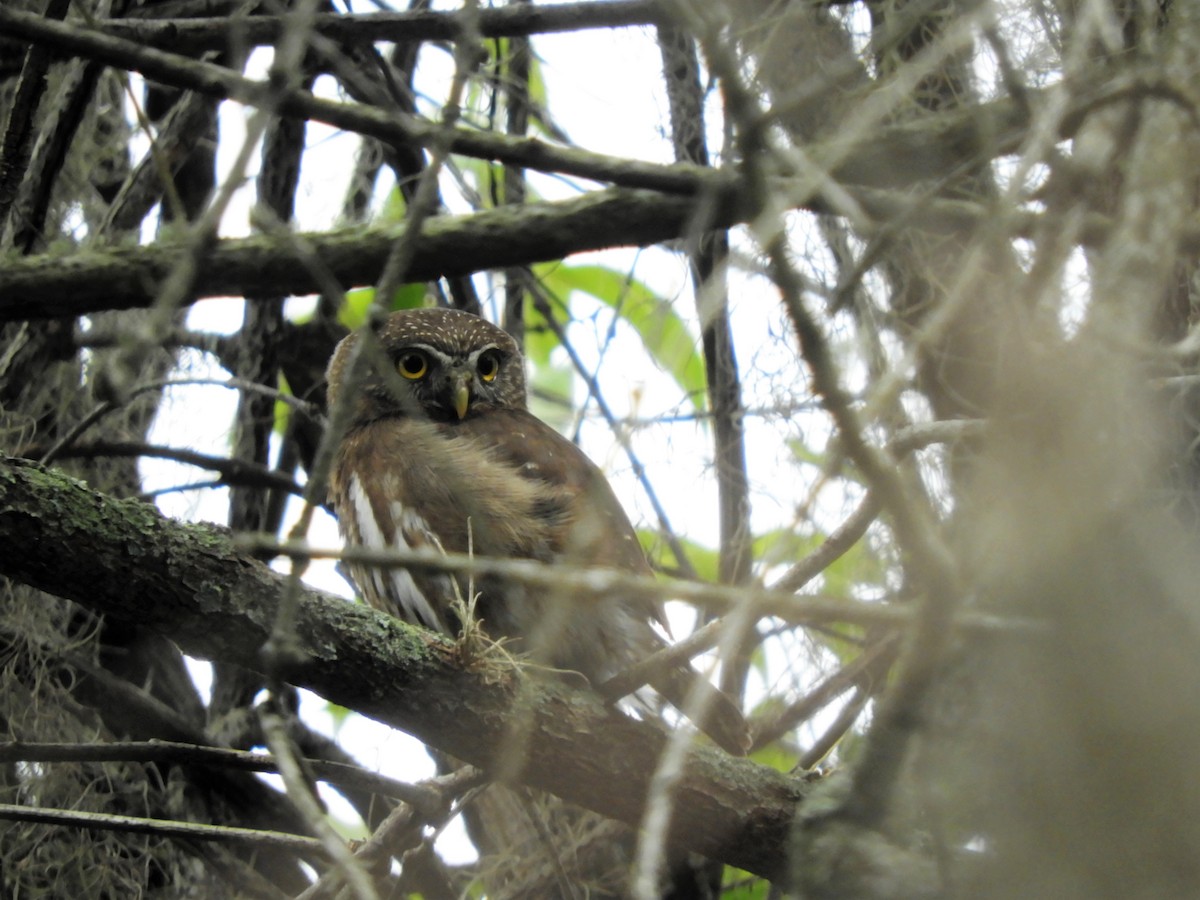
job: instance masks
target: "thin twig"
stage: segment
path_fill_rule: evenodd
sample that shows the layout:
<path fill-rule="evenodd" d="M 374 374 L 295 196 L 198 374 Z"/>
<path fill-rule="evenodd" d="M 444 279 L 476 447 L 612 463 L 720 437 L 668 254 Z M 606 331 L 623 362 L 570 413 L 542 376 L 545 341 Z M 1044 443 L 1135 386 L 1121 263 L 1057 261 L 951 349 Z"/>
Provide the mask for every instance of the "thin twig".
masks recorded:
<path fill-rule="evenodd" d="M 110 831 L 156 835 L 198 840 L 240 843 L 314 853 L 325 855 L 320 841 L 307 836 L 262 830 L 159 819 L 8 804 L 0 804 L 0 820 L 33 822 L 61 826 L 71 826 L 94 831 Z"/>
<path fill-rule="evenodd" d="M 882 659 L 893 654 L 897 644 L 893 636 L 875 642 L 851 662 L 840 668 L 814 687 L 801 698 L 768 720 L 755 723 L 751 753 L 773 742 L 800 723 L 806 721 L 831 702 L 858 683 L 864 671 Z"/>
<path fill-rule="evenodd" d="M 859 718 L 872 696 L 870 690 L 860 687 L 842 709 L 835 720 L 801 758 L 796 765 L 796 771 L 807 771 L 819 764 L 832 750 Z"/>
<path fill-rule="evenodd" d="M 770 587 L 776 591 L 799 591 L 810 581 L 848 551 L 865 533 L 880 512 L 880 505 L 875 495 L 869 492 L 852 515 L 828 536 L 821 546 L 792 567 Z M 887 444 L 889 449 L 897 458 L 936 443 L 951 443 L 980 435 L 986 424 L 979 420 L 954 420 L 916 424 L 898 430 Z"/>
<path fill-rule="evenodd" d="M 298 496 L 304 496 L 305 490 L 289 478 L 271 469 L 224 457 L 219 457 L 179 448 L 135 442 L 98 441 L 71 446 L 56 450 L 56 458 L 145 457 L 167 459 L 218 472 L 221 476 L 221 484 L 241 484 L 280 488 Z M 21 455 L 39 456 L 39 448 L 33 447 L 21 450 Z"/>
<path fill-rule="evenodd" d="M 345 880 L 353 895 L 360 900 L 379 900 L 369 875 L 334 829 L 318 796 L 302 761 L 295 752 L 282 715 L 266 708 L 260 716 L 263 733 L 277 763 L 279 774 L 284 783 L 288 797 L 299 809 L 315 832 L 325 855 L 334 862 L 335 869 Z M 273 691 L 273 697 L 278 697 L 278 693 Z"/>
<path fill-rule="evenodd" d="M 317 410 L 314 405 L 274 388 L 254 382 L 236 378 L 222 380 L 202 378 L 178 378 L 174 379 L 157 380 L 137 385 L 130 389 L 123 398 L 126 403 L 141 394 L 161 391 L 167 388 L 186 386 L 216 386 L 251 393 L 257 393 L 287 404 L 298 411 L 312 418 L 316 418 Z M 48 466 L 56 459 L 67 454 L 68 449 L 93 425 L 105 416 L 122 406 L 114 401 L 104 401 L 86 415 L 42 455 L 39 460 L 41 465 Z"/>
<path fill-rule="evenodd" d="M 803 596 L 747 587 L 738 588 L 684 580 L 659 580 L 609 569 L 582 569 L 573 565 L 554 565 L 526 559 L 483 557 L 421 549 L 324 548 L 297 542 L 280 542 L 272 535 L 235 535 L 234 544 L 248 553 L 338 560 L 381 569 L 396 568 L 493 576 L 541 588 L 575 592 L 581 596 L 613 594 L 632 599 L 673 599 L 726 612 L 747 605 L 759 616 L 773 616 L 795 624 L 826 622 L 902 627 L 910 624 L 917 615 L 913 605 L 862 601 L 844 597 Z M 1027 635 L 1044 633 L 1046 627 L 1037 622 L 964 610 L 953 615 L 951 632 Z"/>
<path fill-rule="evenodd" d="M 597 686 L 595 691 L 611 703 L 630 694 L 654 680 L 656 676 L 666 673 L 716 645 L 721 639 L 722 633 L 727 624 L 724 619 L 715 619 L 685 638 L 654 653 Z"/>
<path fill-rule="evenodd" d="M 415 816 L 413 807 L 406 804 L 393 809 L 372 835 L 355 850 L 355 857 L 361 866 L 370 872 L 390 856 L 397 858 L 420 842 L 425 826 L 439 827 L 458 812 L 455 799 L 487 783 L 487 775 L 475 767 L 465 766 L 451 774 L 426 780 L 415 786 L 435 799 L 440 812 L 435 816 L 429 815 Z M 341 879 L 332 871 L 323 876 L 308 889 L 296 897 L 296 900 L 314 900 L 333 895 Z"/>
<path fill-rule="evenodd" d="M 869 492 L 848 519 L 826 537 L 819 547 L 793 566 L 770 587 L 772 591 L 798 592 L 814 578 L 825 570 L 853 547 L 863 536 L 879 514 L 880 506 L 874 494 Z"/>

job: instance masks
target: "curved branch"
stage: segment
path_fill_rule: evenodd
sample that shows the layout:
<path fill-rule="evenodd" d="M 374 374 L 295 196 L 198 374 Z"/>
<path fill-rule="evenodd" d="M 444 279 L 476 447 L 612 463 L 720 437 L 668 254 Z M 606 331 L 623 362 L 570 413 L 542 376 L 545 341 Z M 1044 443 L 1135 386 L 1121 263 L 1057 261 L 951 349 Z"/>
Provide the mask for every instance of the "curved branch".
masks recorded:
<path fill-rule="evenodd" d="M 296 635 L 306 660 L 289 668 L 287 679 L 486 769 L 511 764 L 509 735 L 514 715 L 533 725 L 520 780 L 631 825 L 639 822 L 651 772 L 668 738 L 660 730 L 605 707 L 594 695 L 516 675 L 512 672 L 464 670 L 454 644 L 385 615 L 316 590 L 304 589 L 298 598 Z M 0 460 L 0 536 L 7 550 L 0 558 L 0 573 L 111 616 L 131 620 L 166 634 L 191 656 L 261 668 L 260 650 L 270 631 L 285 579 L 234 547 L 227 531 L 210 526 L 182 524 L 166 519 L 144 503 L 112 500 L 74 480 L 23 461 Z M 805 783 L 754 763 L 699 746 L 690 754 L 670 835 L 682 846 L 774 880 L 783 875 L 792 818 L 807 789 Z"/>
<path fill-rule="evenodd" d="M 147 457 L 169 460 L 217 472 L 220 476 L 219 483 L 225 485 L 280 489 L 297 496 L 304 496 L 304 489 L 286 476 L 267 467 L 237 459 L 210 455 L 187 449 L 134 442 L 98 441 L 53 449 L 55 458 Z M 49 453 L 40 453 L 37 447 L 24 448 L 27 456 L 43 458 Z"/>

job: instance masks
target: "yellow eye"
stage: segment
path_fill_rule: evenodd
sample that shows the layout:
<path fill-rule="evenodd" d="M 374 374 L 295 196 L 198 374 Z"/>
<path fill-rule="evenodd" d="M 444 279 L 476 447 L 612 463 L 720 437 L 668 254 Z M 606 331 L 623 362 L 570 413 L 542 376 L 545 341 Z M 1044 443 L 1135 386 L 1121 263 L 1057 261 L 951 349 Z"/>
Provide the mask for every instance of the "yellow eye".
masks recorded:
<path fill-rule="evenodd" d="M 428 363 L 424 354 L 412 350 L 403 354 L 397 362 L 397 369 L 402 376 L 410 380 L 417 380 L 425 376 L 428 371 Z"/>
<path fill-rule="evenodd" d="M 485 382 L 491 382 L 497 377 L 500 367 L 500 358 L 498 353 L 494 352 L 487 352 L 480 356 L 478 363 L 478 370 L 480 378 Z"/>

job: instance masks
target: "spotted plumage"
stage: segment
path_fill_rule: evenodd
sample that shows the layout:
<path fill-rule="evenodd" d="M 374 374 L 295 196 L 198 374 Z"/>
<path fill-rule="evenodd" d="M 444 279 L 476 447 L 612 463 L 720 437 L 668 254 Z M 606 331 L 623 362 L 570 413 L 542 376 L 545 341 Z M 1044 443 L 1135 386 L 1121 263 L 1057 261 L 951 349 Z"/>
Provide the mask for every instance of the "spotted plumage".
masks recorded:
<path fill-rule="evenodd" d="M 338 345 L 328 370 L 329 404 L 351 403 L 352 421 L 337 451 L 331 478 L 331 496 L 346 543 L 376 549 L 429 547 L 486 557 L 521 558 L 650 574 L 635 533 L 602 473 L 575 445 L 526 410 L 523 359 L 512 337 L 479 317 L 453 310 L 423 309 L 393 313 L 378 334 L 389 367 L 383 372 L 369 365 L 350 395 L 342 396 L 359 338 L 352 334 Z M 486 631 L 551 667 L 577 671 L 598 684 L 663 645 L 651 622 L 661 621 L 661 610 L 649 600 L 607 596 L 578 598 L 485 577 L 473 585 L 479 597 L 476 609 Z M 454 614 L 455 585 L 448 574 L 355 566 L 350 569 L 361 593 L 373 606 L 443 633 L 454 634 L 459 625 Z M 745 723 L 731 700 L 713 689 L 701 688 L 710 694 L 710 713 L 701 726 L 725 748 L 738 753 L 746 747 Z M 679 706 L 697 675 L 686 666 L 652 683 L 666 698 Z"/>

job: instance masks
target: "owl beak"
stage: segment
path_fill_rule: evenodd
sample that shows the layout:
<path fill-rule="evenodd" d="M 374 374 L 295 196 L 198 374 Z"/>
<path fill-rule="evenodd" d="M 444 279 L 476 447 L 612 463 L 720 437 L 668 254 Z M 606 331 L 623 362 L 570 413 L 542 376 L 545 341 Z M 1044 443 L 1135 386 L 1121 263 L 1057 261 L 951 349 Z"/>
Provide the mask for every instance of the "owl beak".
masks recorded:
<path fill-rule="evenodd" d="M 452 395 L 455 411 L 460 420 L 464 418 L 468 410 L 470 398 L 471 377 L 470 373 L 463 373 L 454 379 Z"/>

